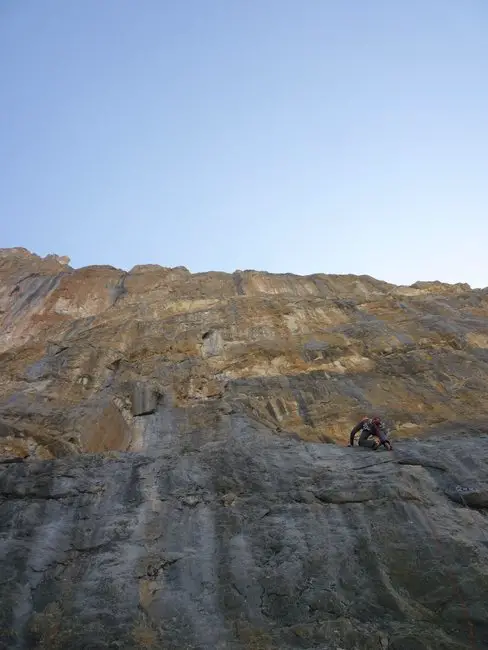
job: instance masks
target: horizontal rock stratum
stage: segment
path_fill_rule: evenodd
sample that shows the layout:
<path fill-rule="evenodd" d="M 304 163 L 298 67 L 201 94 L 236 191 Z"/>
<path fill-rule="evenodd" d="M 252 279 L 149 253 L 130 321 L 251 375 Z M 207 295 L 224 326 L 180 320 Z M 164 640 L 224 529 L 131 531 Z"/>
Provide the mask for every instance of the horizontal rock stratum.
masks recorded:
<path fill-rule="evenodd" d="M 478 422 L 488 415 L 488 290 L 472 290 L 465 284 L 418 283 L 410 287 L 398 287 L 369 277 L 318 275 L 304 277 L 253 272 L 191 274 L 187 269 L 138 266 L 127 273 L 106 265 L 74 269 L 54 255 L 42 259 L 23 249 L 0 250 L 0 352 L 1 376 L 0 399 L 1 455 L 49 458 L 79 452 L 145 450 L 150 442 L 140 408 L 162 409 L 168 419 L 176 420 L 181 435 L 207 424 L 211 428 L 233 411 L 255 418 L 274 431 L 294 434 L 309 441 L 343 441 L 359 417 L 375 411 L 387 419 L 396 437 L 415 435 L 446 424 Z"/>
<path fill-rule="evenodd" d="M 128 273 L 106 265 L 73 269 L 66 258 L 53 255 L 41 258 L 19 247 L 0 251 L 0 648 L 90 649 L 114 648 L 291 650 L 296 648 L 408 650 L 488 648 L 488 290 L 431 282 L 399 287 L 364 276 L 270 274 L 253 271 L 191 274 L 185 267 L 137 266 Z M 383 416 L 392 428 L 393 453 L 344 448 L 350 430 L 360 416 L 373 413 Z"/>

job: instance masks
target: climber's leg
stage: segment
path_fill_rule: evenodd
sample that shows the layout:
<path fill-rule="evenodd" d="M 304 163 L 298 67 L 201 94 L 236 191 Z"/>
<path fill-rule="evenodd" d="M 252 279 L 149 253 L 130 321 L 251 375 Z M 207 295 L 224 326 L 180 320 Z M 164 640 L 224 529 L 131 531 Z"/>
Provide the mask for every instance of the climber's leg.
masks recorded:
<path fill-rule="evenodd" d="M 367 431 L 363 430 L 360 435 L 359 440 L 358 442 L 359 446 L 373 449 L 373 450 L 377 449 L 378 445 L 377 441 L 373 438 L 368 439 L 371 434 Z"/>

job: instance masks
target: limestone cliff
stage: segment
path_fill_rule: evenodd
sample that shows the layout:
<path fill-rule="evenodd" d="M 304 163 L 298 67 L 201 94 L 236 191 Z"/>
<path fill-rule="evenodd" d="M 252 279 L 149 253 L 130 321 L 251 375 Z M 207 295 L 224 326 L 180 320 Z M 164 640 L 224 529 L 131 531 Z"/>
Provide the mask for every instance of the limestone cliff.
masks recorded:
<path fill-rule="evenodd" d="M 136 266 L 129 273 L 105 265 L 74 270 L 66 257 L 38 257 L 23 249 L 0 250 L 0 572 L 0 648 L 215 648 L 456 649 L 488 646 L 488 535 L 486 514 L 488 506 L 488 290 L 471 290 L 469 286 L 425 282 L 402 288 L 368 277 L 317 275 L 304 277 L 245 271 L 193 274 L 183 267 Z M 349 430 L 360 416 L 374 411 L 389 420 L 395 449 L 392 454 L 344 448 Z"/>
<path fill-rule="evenodd" d="M 306 277 L 252 272 L 190 274 L 186 269 L 139 265 L 127 273 L 105 265 L 74 270 L 56 255 L 42 259 L 22 249 L 0 250 L 0 362 L 1 366 L 0 409 L 3 455 L 27 455 L 48 458 L 79 451 L 138 450 L 147 449 L 147 421 L 142 414 L 161 408 L 168 418 L 179 416 L 179 431 L 190 432 L 204 423 L 213 426 L 227 413 L 240 412 L 261 422 L 274 431 L 291 433 L 312 441 L 342 441 L 359 416 L 375 411 L 387 418 L 397 437 L 413 435 L 451 422 L 478 422 L 488 415 L 488 290 L 470 290 L 469 286 L 422 282 L 410 287 L 398 287 L 366 277 L 317 275 Z"/>

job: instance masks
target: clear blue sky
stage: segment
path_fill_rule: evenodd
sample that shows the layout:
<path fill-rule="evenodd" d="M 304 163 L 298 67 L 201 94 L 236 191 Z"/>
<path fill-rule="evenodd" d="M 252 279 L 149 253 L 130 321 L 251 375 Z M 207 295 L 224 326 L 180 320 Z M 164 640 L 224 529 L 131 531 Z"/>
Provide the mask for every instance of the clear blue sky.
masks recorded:
<path fill-rule="evenodd" d="M 399 284 L 419 280 L 468 281 L 474 288 L 488 285 L 488 0 L 0 0 L 0 247 L 23 246 L 41 255 L 52 252 L 70 256 L 74 266 L 107 263 L 127 270 L 136 264 L 186 265 L 192 271 L 250 269 L 301 273 L 364 273 Z"/>

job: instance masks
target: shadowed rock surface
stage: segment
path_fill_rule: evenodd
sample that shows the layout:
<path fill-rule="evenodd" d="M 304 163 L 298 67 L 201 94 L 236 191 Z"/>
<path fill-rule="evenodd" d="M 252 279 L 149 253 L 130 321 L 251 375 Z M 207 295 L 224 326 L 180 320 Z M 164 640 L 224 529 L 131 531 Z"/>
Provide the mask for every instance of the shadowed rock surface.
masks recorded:
<path fill-rule="evenodd" d="M 57 649 L 107 648 L 270 649 L 463 649 L 488 647 L 488 491 L 488 436 L 461 435 L 420 442 L 399 442 L 393 454 L 274 438 L 266 429 L 235 416 L 226 416 L 212 432 L 198 431 L 188 438 L 164 429 L 162 411 L 152 414 L 155 430 L 166 431 L 147 454 L 88 455 L 75 458 L 7 464 L 0 471 L 1 624 L 3 647 Z"/>
<path fill-rule="evenodd" d="M 0 631 L 0 648 L 84 649 L 121 648 L 268 650 L 307 649 L 454 650 L 488 647 L 488 291 L 420 282 L 412 287 L 396 287 L 367 277 L 274 275 L 252 272 L 190 274 L 185 268 L 137 267 L 128 273 L 107 266 L 73 270 L 67 258 L 39 258 L 22 249 L 0 250 Z M 372 452 L 323 442 L 345 441 L 357 417 L 373 410 L 387 417 L 393 429 L 394 453 Z"/>

